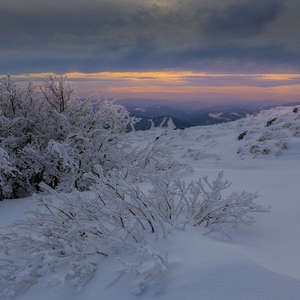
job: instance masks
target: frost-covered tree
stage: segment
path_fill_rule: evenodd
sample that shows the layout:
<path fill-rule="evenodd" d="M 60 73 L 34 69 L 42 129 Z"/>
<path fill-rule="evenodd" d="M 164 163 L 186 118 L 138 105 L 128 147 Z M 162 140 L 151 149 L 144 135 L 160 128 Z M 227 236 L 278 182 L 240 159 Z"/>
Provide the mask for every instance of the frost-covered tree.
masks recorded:
<path fill-rule="evenodd" d="M 78 97 L 76 92 L 77 90 L 76 86 L 71 84 L 67 82 L 67 78 L 62 76 L 58 79 L 52 76 L 47 77 L 49 78 L 43 79 L 43 83 L 40 87 L 41 92 L 45 101 L 45 106 L 48 106 L 48 110 L 54 110 L 60 113 L 74 110 L 74 107 L 72 107 L 72 103 L 74 106 L 74 100 L 77 101 Z"/>
<path fill-rule="evenodd" d="M 16 116 L 20 110 L 22 110 L 23 106 L 22 99 L 22 93 L 21 89 L 17 86 L 15 80 L 12 79 L 10 75 L 8 75 L 0 80 L 0 96 L 1 114 L 5 115 L 7 117 Z"/>

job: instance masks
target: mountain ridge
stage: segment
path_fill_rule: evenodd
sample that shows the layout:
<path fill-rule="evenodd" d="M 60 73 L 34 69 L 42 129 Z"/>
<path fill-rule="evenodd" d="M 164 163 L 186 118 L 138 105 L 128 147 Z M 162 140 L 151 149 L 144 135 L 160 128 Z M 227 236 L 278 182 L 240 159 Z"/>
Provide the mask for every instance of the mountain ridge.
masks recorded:
<path fill-rule="evenodd" d="M 263 110 L 277 107 L 280 102 L 280 106 L 294 106 L 300 104 L 300 102 L 292 102 L 292 103 L 273 100 L 266 100 L 258 102 L 249 102 L 214 104 L 209 106 L 204 103 L 202 108 L 198 108 L 196 107 L 188 109 L 181 109 L 175 103 L 172 107 L 163 105 L 164 104 L 169 104 L 173 101 L 161 100 L 163 102 L 156 101 L 155 103 L 151 103 L 149 98 L 146 102 L 141 101 L 144 99 L 127 99 L 128 102 L 124 102 L 120 100 L 115 101 L 116 104 L 121 104 L 129 111 L 131 116 L 137 117 L 141 120 L 135 124 L 135 130 L 147 130 L 154 127 L 167 127 L 167 123 L 162 121 L 165 118 L 172 119 L 172 123 L 174 124 L 176 129 L 181 129 L 196 126 L 203 126 L 231 122 L 243 118 L 247 116 L 256 114 Z"/>

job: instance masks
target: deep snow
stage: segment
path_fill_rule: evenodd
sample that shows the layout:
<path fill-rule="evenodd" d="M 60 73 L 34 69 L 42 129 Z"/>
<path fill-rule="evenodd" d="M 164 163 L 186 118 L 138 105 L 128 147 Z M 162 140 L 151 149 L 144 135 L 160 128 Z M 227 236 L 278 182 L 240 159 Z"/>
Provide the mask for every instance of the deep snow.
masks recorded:
<path fill-rule="evenodd" d="M 94 276 L 79 293 L 67 288 L 58 292 L 44 287 L 49 277 L 42 278 L 22 295 L 16 296 L 18 300 L 53 299 L 59 300 L 96 299 L 131 299 L 138 297 L 143 300 L 153 299 L 164 300 L 203 299 L 207 300 L 232 299 L 266 299 L 279 300 L 283 299 L 296 300 L 300 299 L 300 217 L 299 177 L 300 173 L 300 113 L 294 113 L 292 107 L 280 107 L 230 123 L 204 127 L 196 127 L 183 130 L 175 130 L 157 129 L 144 132 L 135 132 L 127 135 L 132 145 L 146 145 L 155 141 L 171 149 L 176 159 L 193 167 L 194 172 L 182 171 L 172 173 L 173 178 L 179 177 L 187 181 L 205 176 L 214 179 L 220 171 L 224 170 L 224 178 L 233 183 L 226 193 L 245 190 L 249 192 L 259 191 L 260 196 L 255 202 L 265 207 L 272 206 L 270 213 L 255 214 L 256 222 L 251 226 L 242 226 L 239 233 L 234 233 L 231 241 L 216 234 L 205 236 L 206 228 L 187 226 L 185 230 L 176 229 L 165 239 L 156 240 L 150 235 L 148 243 L 161 254 L 167 249 L 170 265 L 163 294 L 155 296 L 147 289 L 139 296 L 132 295 L 131 288 L 135 279 L 129 276 L 123 276 L 111 288 L 106 285 L 116 278 L 120 265 L 113 256 L 102 259 Z M 14 219 L 22 217 L 30 198 L 0 202 L 0 225 L 5 226 Z M 243 139 L 238 140 L 238 135 L 247 131 Z M 267 121 L 277 118 L 268 128 Z M 147 189 L 147 184 L 143 183 L 143 188 Z"/>

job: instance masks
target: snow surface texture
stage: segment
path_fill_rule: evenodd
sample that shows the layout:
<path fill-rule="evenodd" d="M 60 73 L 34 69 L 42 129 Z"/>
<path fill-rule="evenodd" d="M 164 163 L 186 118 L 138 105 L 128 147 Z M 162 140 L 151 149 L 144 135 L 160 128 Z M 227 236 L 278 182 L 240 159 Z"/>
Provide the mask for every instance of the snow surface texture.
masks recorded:
<path fill-rule="evenodd" d="M 172 149 L 174 158 L 193 167 L 194 172 L 181 171 L 170 174 L 175 179 L 179 177 L 187 182 L 206 176 L 210 179 L 216 178 L 219 172 L 224 170 L 224 178 L 233 183 L 228 189 L 228 194 L 235 191 L 258 191 L 260 196 L 255 202 L 265 207 L 272 206 L 271 213 L 254 215 L 257 221 L 251 227 L 247 226 L 241 227 L 240 232 L 232 235 L 232 242 L 216 233 L 206 236 L 207 228 L 188 226 L 184 229 L 175 229 L 165 238 L 155 238 L 152 234 L 147 237 L 148 246 L 137 250 L 144 264 L 130 263 L 131 255 L 117 259 L 118 255 L 103 258 L 94 274 L 81 291 L 77 292 L 69 288 L 56 291 L 49 288 L 49 279 L 54 284 L 53 274 L 39 279 L 37 283 L 15 298 L 21 300 L 32 299 L 59 299 L 133 299 L 133 293 L 138 294 L 140 299 L 154 299 L 151 284 L 155 284 L 155 274 L 162 276 L 164 264 L 169 270 L 164 277 L 158 277 L 165 280 L 164 292 L 154 297 L 159 300 L 168 299 L 240 299 L 299 299 L 300 291 L 300 259 L 299 214 L 300 210 L 299 191 L 300 155 L 300 113 L 294 113 L 291 107 L 279 107 L 235 122 L 211 126 L 186 129 L 182 131 L 157 129 L 149 131 L 129 133 L 133 145 L 157 143 Z M 22 213 L 30 203 L 31 198 L 0 202 L 0 225 L 5 226 L 15 219 L 23 217 Z M 149 280 L 151 287 L 145 288 L 142 281 L 132 271 L 143 273 L 151 268 L 154 280 Z M 152 268 L 152 258 L 163 263 Z M 141 189 L 146 190 L 150 187 L 146 183 L 141 183 Z M 127 276 L 122 276 L 115 282 L 121 272 L 128 272 Z M 159 254 L 166 253 L 162 258 Z"/>

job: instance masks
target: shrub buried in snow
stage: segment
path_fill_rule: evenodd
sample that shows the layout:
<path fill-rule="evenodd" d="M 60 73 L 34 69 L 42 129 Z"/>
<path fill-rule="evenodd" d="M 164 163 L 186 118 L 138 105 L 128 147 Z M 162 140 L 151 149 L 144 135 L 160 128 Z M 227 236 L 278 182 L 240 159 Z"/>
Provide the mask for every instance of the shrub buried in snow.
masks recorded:
<path fill-rule="evenodd" d="M 51 271 L 56 273 L 48 284 L 55 289 L 63 288 L 66 284 L 78 290 L 92 277 L 103 257 L 118 254 L 123 267 L 118 277 L 131 271 L 138 278 L 132 290 L 137 295 L 148 287 L 156 293 L 162 292 L 169 265 L 167 254 L 162 255 L 144 243 L 147 232 L 166 238 L 175 227 L 184 228 L 186 224 L 203 225 L 211 232 L 220 231 L 228 237 L 230 230 L 236 228 L 241 224 L 250 225 L 254 220 L 248 213 L 255 212 L 266 212 L 270 210 L 255 204 L 256 193 L 236 192 L 224 198 L 221 192 L 228 188 L 230 184 L 222 181 L 223 172 L 211 183 L 206 179 L 186 183 L 180 179 L 170 180 L 166 171 L 157 172 L 153 163 L 144 170 L 144 177 L 151 181 L 152 188 L 147 195 L 129 181 L 120 180 L 113 172 L 110 178 L 105 178 L 102 166 L 95 166 L 94 172 L 85 175 L 94 183 L 91 188 L 92 193 L 86 195 L 75 191 L 71 194 L 60 194 L 46 185 L 41 186 L 53 195 L 51 196 L 36 195 L 36 208 L 27 211 L 32 217 L 26 220 L 16 220 L 9 227 L 7 233 L 0 236 L 2 249 L 8 259 L 1 261 L 1 281 L 0 294 L 7 296 L 20 292 Z M 131 252 L 136 256 L 136 261 L 129 263 L 122 258 L 122 254 Z M 12 261 L 21 253 L 26 262 L 22 265 Z"/>

